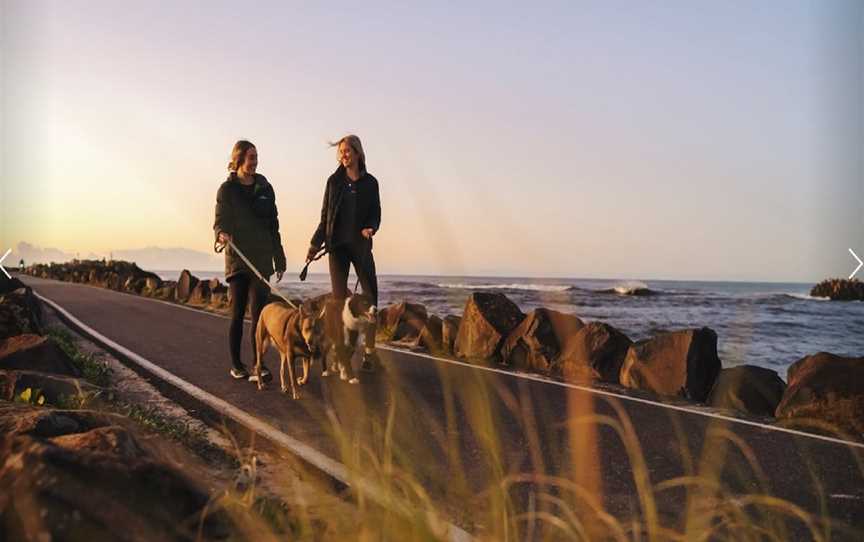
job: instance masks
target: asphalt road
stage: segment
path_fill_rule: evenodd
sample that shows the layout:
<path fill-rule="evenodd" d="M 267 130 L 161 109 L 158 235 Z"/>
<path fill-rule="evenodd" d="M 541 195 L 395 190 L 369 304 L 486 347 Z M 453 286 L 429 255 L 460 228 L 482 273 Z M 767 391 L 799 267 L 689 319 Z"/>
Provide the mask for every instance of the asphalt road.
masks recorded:
<path fill-rule="evenodd" d="M 764 521 L 747 496 L 771 494 L 821 518 L 828 518 L 859 531 L 858 535 L 837 529 L 822 533 L 837 539 L 856 539 L 864 525 L 864 448 L 723 419 L 708 412 L 690 412 L 624 394 L 621 390 L 588 390 L 382 348 L 383 372 L 362 376 L 360 385 L 352 386 L 332 378 L 322 379 L 318 366 L 298 402 L 280 392 L 277 381 L 259 393 L 251 384 L 228 377 L 227 319 L 162 302 L 93 287 L 21 276 L 26 283 L 98 332 L 183 379 L 257 417 L 341 463 L 354 466 L 371 477 L 386 476 L 388 461 L 406 471 L 407 491 L 421 489 L 454 522 L 473 532 L 498 532 L 500 518 L 546 507 L 555 515 L 564 515 L 539 496 L 549 494 L 574 501 L 558 482 L 576 482 L 601 500 L 606 510 L 621 521 L 646 511 L 645 495 L 652 494 L 660 521 L 675 528 L 686 522 L 687 496 L 681 485 L 661 483 L 699 472 L 718 483 L 719 490 L 755 522 Z M 689 503 L 690 510 L 719 506 L 708 491 Z M 788 519 L 789 537 L 810 538 L 803 522 Z M 248 324 L 244 341 L 244 359 L 251 364 Z M 271 371 L 279 368 L 272 350 L 267 357 Z"/>

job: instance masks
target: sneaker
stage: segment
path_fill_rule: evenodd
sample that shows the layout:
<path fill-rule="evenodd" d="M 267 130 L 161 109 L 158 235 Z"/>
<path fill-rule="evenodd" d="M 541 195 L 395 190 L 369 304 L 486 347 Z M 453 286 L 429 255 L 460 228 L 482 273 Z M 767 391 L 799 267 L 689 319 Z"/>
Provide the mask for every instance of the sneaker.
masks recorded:
<path fill-rule="evenodd" d="M 248 370 L 243 365 L 239 367 L 234 367 L 230 370 L 230 374 L 232 378 L 240 380 L 241 379 L 245 379 L 249 378 Z"/>
<path fill-rule="evenodd" d="M 365 372 L 374 372 L 379 368 L 381 363 L 376 351 L 374 351 L 370 353 L 364 353 L 362 363 L 360 369 Z"/>
<path fill-rule="evenodd" d="M 261 375 L 262 379 L 265 383 L 272 381 L 272 375 L 270 371 L 266 367 L 262 367 L 261 371 Z M 257 378 L 254 373 L 250 373 L 247 375 L 250 382 L 257 382 Z"/>

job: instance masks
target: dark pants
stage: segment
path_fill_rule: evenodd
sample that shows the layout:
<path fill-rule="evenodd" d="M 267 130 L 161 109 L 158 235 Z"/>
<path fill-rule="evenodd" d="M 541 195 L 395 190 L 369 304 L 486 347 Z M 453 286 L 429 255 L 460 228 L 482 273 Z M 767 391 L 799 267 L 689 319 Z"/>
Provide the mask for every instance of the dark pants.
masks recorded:
<path fill-rule="evenodd" d="M 376 307 L 378 303 L 378 289 L 374 258 L 372 253 L 370 240 L 364 239 L 350 244 L 334 246 L 329 253 L 329 269 L 333 296 L 335 300 L 343 300 L 350 295 L 348 281 L 350 266 L 353 265 L 364 294 L 368 295 Z M 376 326 L 373 324 L 368 327 L 365 339 L 366 348 L 374 348 L 375 342 Z"/>
<path fill-rule="evenodd" d="M 252 346 L 253 360 L 256 352 L 255 339 L 255 331 L 260 313 L 269 299 L 269 288 L 257 278 L 244 273 L 231 277 L 228 281 L 232 315 L 229 331 L 229 347 L 232 364 L 238 369 L 244 366 L 241 360 L 241 347 L 244 319 L 247 303 L 251 303 L 252 332 L 250 336 Z"/>

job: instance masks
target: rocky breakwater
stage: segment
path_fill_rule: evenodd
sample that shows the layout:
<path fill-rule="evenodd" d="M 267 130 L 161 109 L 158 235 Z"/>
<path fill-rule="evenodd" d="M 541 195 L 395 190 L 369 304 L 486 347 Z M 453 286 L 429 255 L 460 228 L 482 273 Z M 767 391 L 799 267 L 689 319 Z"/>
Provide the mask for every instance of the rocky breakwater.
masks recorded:
<path fill-rule="evenodd" d="M 144 434 L 128 417 L 90 408 L 106 393 L 106 389 L 84 380 L 84 369 L 51 338 L 42 334 L 42 309 L 30 290 L 18 280 L 0 280 L 0 469 L 0 540 L 207 540 L 224 539 L 231 531 L 230 518 L 223 512 L 207 513 L 213 495 L 161 453 L 159 437 Z"/>
<path fill-rule="evenodd" d="M 463 314 L 438 317 L 428 313 L 423 305 L 406 300 L 379 311 L 379 341 L 472 363 L 504 367 L 569 382 L 618 389 L 621 393 L 652 397 L 659 401 L 675 401 L 777 424 L 806 427 L 810 430 L 839 434 L 848 439 L 864 441 L 864 358 L 846 358 L 824 353 L 806 357 L 789 369 L 789 385 L 773 370 L 751 365 L 724 367 L 718 353 L 718 337 L 715 331 L 707 327 L 669 331 L 634 343 L 623 331 L 605 322 L 583 322 L 578 316 L 540 307 L 526 315 L 502 293 L 477 292 L 468 296 Z"/>
<path fill-rule="evenodd" d="M 163 281 L 157 274 L 140 269 L 134 262 L 94 260 L 76 260 L 62 264 L 38 264 L 27 267 L 24 273 L 37 277 L 85 284 L 158 299 L 191 305 L 219 312 L 226 312 L 230 304 L 228 288 L 217 279 L 201 280 L 187 270 L 183 270 L 176 281 Z"/>
<path fill-rule="evenodd" d="M 864 283 L 856 278 L 852 279 L 835 279 L 827 279 L 814 286 L 811 290 L 810 295 L 814 297 L 822 297 L 837 301 L 864 301 Z"/>

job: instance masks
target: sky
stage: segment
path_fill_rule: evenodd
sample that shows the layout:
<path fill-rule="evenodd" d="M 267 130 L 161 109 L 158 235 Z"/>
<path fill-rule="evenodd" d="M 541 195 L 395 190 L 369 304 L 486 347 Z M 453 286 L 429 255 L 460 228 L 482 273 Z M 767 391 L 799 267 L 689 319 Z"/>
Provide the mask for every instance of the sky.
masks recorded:
<path fill-rule="evenodd" d="M 275 187 L 288 266 L 299 270 L 319 215 L 325 180 L 338 164 L 328 142 L 353 132 L 363 140 L 369 170 L 380 182 L 383 218 L 374 246 L 378 273 L 654 279 L 810 281 L 847 276 L 856 265 L 847 249 L 864 252 L 864 3 L 857 0 L 708 1 L 472 2 L 458 6 L 437 2 L 136 2 L 0 0 L 0 175 L 0 252 L 19 246 L 83 255 L 162 248 L 212 253 L 215 194 L 224 177 L 234 141 L 248 137 L 259 149 L 259 169 Z"/>

